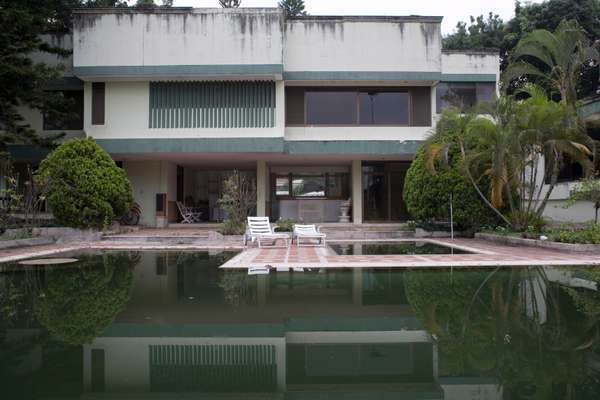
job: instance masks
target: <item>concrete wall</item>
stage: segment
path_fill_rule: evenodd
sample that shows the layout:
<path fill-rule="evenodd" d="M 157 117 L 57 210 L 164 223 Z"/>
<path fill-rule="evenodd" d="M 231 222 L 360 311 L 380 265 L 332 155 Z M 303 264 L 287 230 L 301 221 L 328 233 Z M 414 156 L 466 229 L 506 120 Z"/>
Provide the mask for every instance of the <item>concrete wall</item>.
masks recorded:
<path fill-rule="evenodd" d="M 124 168 L 133 187 L 134 199 L 142 208 L 140 224 L 146 226 L 156 226 L 157 222 L 156 213 L 156 193 L 167 193 L 167 201 L 176 201 L 176 164 L 165 161 L 124 161 Z"/>
<path fill-rule="evenodd" d="M 441 40 L 440 23 L 412 21 L 390 18 L 386 20 L 379 18 L 370 22 L 367 17 L 356 18 L 348 17 L 317 17 L 313 19 L 301 20 L 291 20 L 286 23 L 284 53 L 284 66 L 287 71 L 441 71 Z"/>
<path fill-rule="evenodd" d="M 570 192 L 577 184 L 577 182 L 564 182 L 556 185 L 551 195 L 543 215 L 554 222 L 571 222 L 580 223 L 593 221 L 595 212 L 593 203 L 588 201 L 580 201 L 565 209 L 566 201 L 569 197 Z"/>
<path fill-rule="evenodd" d="M 140 12 L 135 10 L 110 12 L 105 11 L 76 13 L 74 21 L 74 67 L 87 66 L 146 66 L 171 65 L 273 64 L 282 64 L 282 14 L 276 9 L 217 9 L 203 8 L 183 10 L 178 9 L 149 12 Z"/>
<path fill-rule="evenodd" d="M 443 51 L 441 56 L 442 64 L 442 74 L 491 74 L 499 76 L 499 56 L 497 53 L 470 51 Z"/>
<path fill-rule="evenodd" d="M 314 127 L 308 126 L 306 127 L 286 127 L 285 132 L 285 139 L 291 141 L 314 140 L 425 140 L 432 127 L 381 127 L 373 126 L 351 127 Z"/>
<path fill-rule="evenodd" d="M 573 182 L 561 182 L 556 184 L 550 196 L 544 212 L 544 217 L 552 221 L 559 223 L 563 222 L 568 223 L 582 223 L 594 220 L 594 206 L 592 202 L 584 201 L 580 201 L 569 207 L 565 208 L 567 200 L 570 196 L 570 192 L 579 184 L 575 181 Z M 540 198 L 543 198 L 547 192 L 549 185 L 543 184 L 545 165 L 543 158 L 541 159 L 538 166 L 538 172 L 536 184 L 536 189 L 543 185 Z"/>

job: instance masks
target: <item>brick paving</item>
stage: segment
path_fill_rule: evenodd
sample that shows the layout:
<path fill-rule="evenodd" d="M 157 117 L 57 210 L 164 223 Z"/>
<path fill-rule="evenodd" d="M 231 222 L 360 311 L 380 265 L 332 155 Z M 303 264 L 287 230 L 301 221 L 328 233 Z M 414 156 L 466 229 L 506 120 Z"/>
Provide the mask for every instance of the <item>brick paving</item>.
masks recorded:
<path fill-rule="evenodd" d="M 270 265 L 275 268 L 371 268 L 376 267 L 387 268 L 396 267 L 403 268 L 428 267 L 511 266 L 550 265 L 600 265 L 600 253 L 569 253 L 533 247 L 503 245 L 476 239 L 436 239 L 431 242 L 459 247 L 464 250 L 470 250 L 474 254 L 436 255 L 338 255 L 327 247 L 315 247 L 263 248 L 249 247 L 221 267 L 243 269 L 250 267 Z M 188 244 L 164 244 L 159 241 L 149 242 L 136 241 L 137 235 L 131 235 L 131 241 L 106 241 L 69 243 L 0 250 L 0 262 L 5 262 L 34 257 L 42 257 L 72 251 L 91 249 L 107 250 L 111 249 L 122 250 L 194 250 L 201 251 L 209 249 L 243 250 L 241 239 L 213 240 L 202 239 Z"/>
<path fill-rule="evenodd" d="M 353 268 L 393 268 L 435 267 L 504 266 L 561 265 L 600 265 L 600 254 L 588 253 L 566 253 L 553 250 L 531 247 L 517 246 L 508 246 L 475 239 L 435 239 L 430 242 L 455 247 L 472 252 L 474 254 L 403 255 L 339 255 L 329 248 L 302 247 L 298 248 L 293 246 L 288 249 L 251 248 L 243 252 L 225 264 L 221 268 L 246 268 L 269 265 L 274 268 Z"/>

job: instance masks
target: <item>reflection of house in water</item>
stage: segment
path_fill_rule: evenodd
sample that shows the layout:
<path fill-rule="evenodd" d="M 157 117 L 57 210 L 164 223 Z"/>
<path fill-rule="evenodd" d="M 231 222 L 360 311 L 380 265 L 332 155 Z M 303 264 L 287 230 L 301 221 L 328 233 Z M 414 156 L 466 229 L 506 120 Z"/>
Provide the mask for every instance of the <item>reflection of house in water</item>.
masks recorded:
<path fill-rule="evenodd" d="M 104 334 L 84 349 L 84 381 L 87 392 L 104 391 L 108 393 L 144 392 L 269 393 L 275 398 L 345 398 L 352 393 L 352 398 L 499 399 L 501 394 L 492 382 L 457 380 L 438 380 L 436 346 L 411 311 L 405 298 L 402 275 L 385 270 L 355 270 L 351 273 L 332 270 L 312 273 L 274 273 L 268 276 L 248 276 L 243 273 L 221 271 L 188 261 L 177 266 L 178 254 L 162 255 L 145 253 L 135 271 L 133 291 L 127 308 Z"/>

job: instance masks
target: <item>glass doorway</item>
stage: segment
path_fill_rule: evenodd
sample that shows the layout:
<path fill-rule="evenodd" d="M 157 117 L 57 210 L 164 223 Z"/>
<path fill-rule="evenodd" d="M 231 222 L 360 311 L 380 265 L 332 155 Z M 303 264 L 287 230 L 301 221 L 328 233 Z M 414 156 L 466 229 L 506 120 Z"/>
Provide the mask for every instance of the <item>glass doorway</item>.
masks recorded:
<path fill-rule="evenodd" d="M 408 216 L 402 196 L 406 172 L 410 165 L 410 162 L 365 162 L 362 167 L 363 175 L 363 210 L 364 220 L 368 222 L 387 222 L 406 221 Z"/>

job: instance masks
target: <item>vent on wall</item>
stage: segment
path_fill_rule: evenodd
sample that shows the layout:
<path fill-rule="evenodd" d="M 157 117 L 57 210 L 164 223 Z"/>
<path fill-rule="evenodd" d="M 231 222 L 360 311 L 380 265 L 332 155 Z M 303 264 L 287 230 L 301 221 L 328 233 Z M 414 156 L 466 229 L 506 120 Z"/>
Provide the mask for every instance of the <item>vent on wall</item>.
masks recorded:
<path fill-rule="evenodd" d="M 150 82 L 149 117 L 149 127 L 178 129 L 185 128 L 266 128 L 275 126 L 275 82 L 245 81 L 243 82 Z"/>

